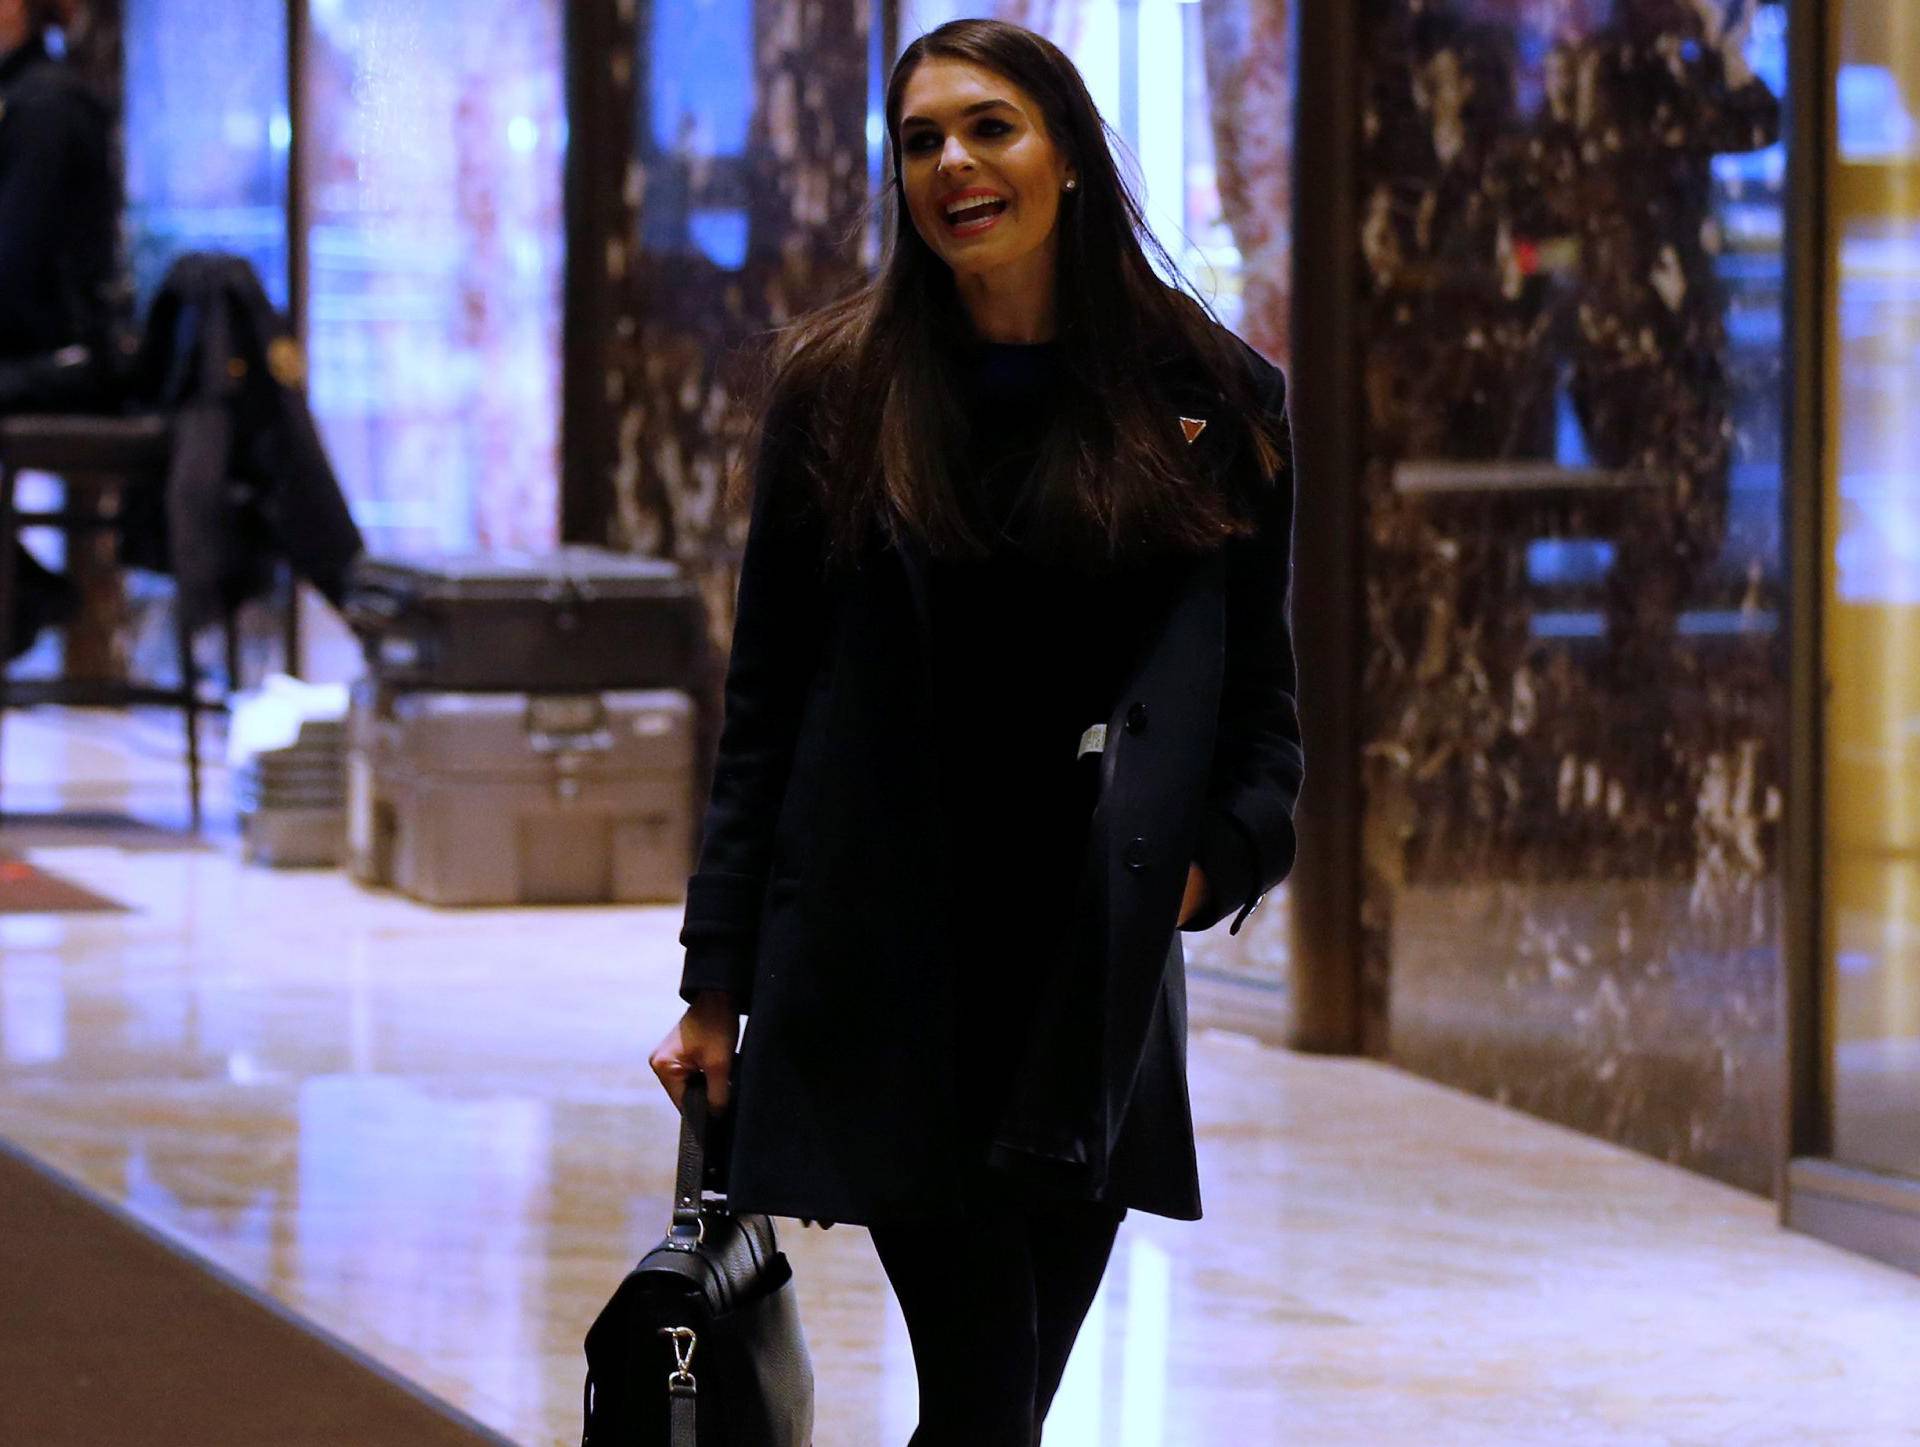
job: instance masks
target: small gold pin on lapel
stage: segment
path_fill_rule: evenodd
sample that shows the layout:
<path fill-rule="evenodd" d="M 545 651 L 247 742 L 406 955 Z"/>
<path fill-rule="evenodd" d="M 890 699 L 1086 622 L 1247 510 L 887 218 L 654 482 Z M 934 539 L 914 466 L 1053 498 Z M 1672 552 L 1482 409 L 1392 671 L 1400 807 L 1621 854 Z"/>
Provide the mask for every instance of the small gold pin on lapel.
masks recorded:
<path fill-rule="evenodd" d="M 1194 442 L 1204 430 L 1207 425 L 1206 419 L 1181 416 L 1179 419 L 1186 441 L 1190 444 Z"/>

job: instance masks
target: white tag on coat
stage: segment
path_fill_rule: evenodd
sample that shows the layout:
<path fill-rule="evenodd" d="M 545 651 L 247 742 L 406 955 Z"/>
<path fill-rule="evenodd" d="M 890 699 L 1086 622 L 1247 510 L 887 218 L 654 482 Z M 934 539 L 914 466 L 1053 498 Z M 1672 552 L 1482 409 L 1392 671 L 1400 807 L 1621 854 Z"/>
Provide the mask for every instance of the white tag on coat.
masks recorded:
<path fill-rule="evenodd" d="M 1107 726 L 1104 722 L 1088 727 L 1081 735 L 1076 755 L 1076 761 L 1087 754 L 1103 752 L 1106 740 Z"/>

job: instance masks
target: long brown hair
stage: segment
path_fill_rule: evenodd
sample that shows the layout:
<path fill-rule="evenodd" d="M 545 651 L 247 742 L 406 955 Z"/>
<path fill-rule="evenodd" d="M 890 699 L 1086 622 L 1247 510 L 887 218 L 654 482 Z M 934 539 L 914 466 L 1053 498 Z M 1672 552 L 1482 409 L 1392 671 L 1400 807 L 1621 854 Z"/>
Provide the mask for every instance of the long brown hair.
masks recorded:
<path fill-rule="evenodd" d="M 959 367 L 971 328 L 949 268 L 917 234 L 901 196 L 900 113 L 904 89 L 918 66 L 932 56 L 968 62 L 1012 80 L 1039 105 L 1047 132 L 1077 168 L 1078 190 L 1062 197 L 1056 281 L 1056 320 L 1062 379 L 1053 421 L 1041 448 L 1031 542 L 1078 566 L 1096 568 L 1144 556 L 1205 550 L 1253 529 L 1246 508 L 1202 484 L 1165 387 L 1170 368 L 1222 396 L 1249 435 L 1264 478 L 1282 459 L 1273 419 L 1263 417 L 1243 348 L 1198 299 L 1161 281 L 1147 258 L 1150 249 L 1172 277 L 1179 272 L 1151 233 L 1107 143 L 1108 131 L 1073 62 L 1047 39 L 1009 22 L 969 19 L 947 23 L 908 44 L 892 71 L 886 101 L 891 182 L 880 198 L 892 213 L 886 255 L 876 278 L 776 333 L 762 383 L 765 399 L 747 455 L 757 455 L 769 427 L 805 422 L 804 469 L 826 518 L 829 558 L 844 563 L 859 555 L 877 522 L 895 542 L 910 528 L 937 554 L 979 555 L 988 549 L 954 488 L 950 460 L 966 454 Z"/>

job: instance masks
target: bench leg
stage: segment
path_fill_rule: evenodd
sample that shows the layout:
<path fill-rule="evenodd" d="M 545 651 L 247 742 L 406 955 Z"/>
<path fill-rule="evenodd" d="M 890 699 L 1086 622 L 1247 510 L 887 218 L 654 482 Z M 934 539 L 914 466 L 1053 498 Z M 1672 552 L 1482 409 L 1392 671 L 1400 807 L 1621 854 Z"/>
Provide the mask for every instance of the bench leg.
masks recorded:
<path fill-rule="evenodd" d="M 15 470 L 0 462 L 0 635 L 11 630 L 16 578 Z M 4 746 L 3 727 L 8 703 L 5 662 L 0 661 L 0 751 Z M 0 804 L 0 818 L 4 818 L 4 807 Z M 5 776 L 0 770 L 0 780 Z"/>
<path fill-rule="evenodd" d="M 239 610 L 231 609 L 226 612 L 223 621 L 226 681 L 224 690 L 229 698 L 242 689 L 241 671 L 242 655 L 239 626 Z"/>
<path fill-rule="evenodd" d="M 201 782 L 198 730 L 199 701 L 192 635 L 188 626 L 182 601 L 177 594 L 174 603 L 174 624 L 180 674 L 181 701 L 185 715 L 186 747 L 189 779 L 191 828 L 197 833 L 202 825 Z"/>
<path fill-rule="evenodd" d="M 284 568 L 285 604 L 282 616 L 283 644 L 283 669 L 286 674 L 295 678 L 303 677 L 302 664 L 300 597 L 300 580 L 289 564 Z"/>

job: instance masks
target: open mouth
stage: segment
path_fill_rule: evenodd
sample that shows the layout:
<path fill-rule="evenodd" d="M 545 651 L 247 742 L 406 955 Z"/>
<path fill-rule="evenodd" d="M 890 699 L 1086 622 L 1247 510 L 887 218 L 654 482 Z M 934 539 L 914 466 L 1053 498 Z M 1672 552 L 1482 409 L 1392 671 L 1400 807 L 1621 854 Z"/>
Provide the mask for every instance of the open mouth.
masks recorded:
<path fill-rule="evenodd" d="M 955 236 L 969 236 L 981 233 L 995 225 L 1009 203 L 1003 198 L 992 196 L 982 196 L 964 199 L 954 203 L 943 212 L 943 219 L 950 233 Z"/>

